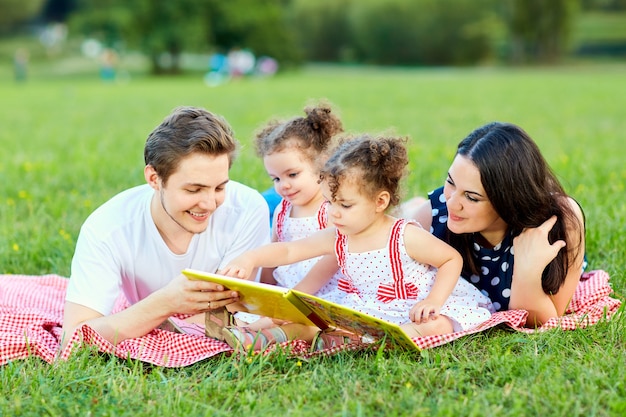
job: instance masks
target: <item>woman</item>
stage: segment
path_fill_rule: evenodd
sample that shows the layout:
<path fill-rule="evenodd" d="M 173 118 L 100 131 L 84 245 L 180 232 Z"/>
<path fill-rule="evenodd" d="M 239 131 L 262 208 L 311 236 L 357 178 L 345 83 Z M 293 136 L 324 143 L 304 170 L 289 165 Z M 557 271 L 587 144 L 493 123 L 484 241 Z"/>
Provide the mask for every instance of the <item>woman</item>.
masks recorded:
<path fill-rule="evenodd" d="M 490 297 L 497 310 L 520 309 L 529 311 L 526 327 L 538 326 L 550 319 L 564 314 L 577 286 L 584 267 L 585 236 L 584 215 L 578 204 L 567 195 L 541 154 L 537 146 L 524 130 L 513 124 L 493 122 L 477 129 L 459 143 L 457 153 L 449 169 L 445 185 L 429 193 L 429 199 L 411 211 L 411 202 L 404 204 L 404 215 L 415 219 L 439 238 L 449 243 L 461 253 L 464 259 L 463 276 Z"/>

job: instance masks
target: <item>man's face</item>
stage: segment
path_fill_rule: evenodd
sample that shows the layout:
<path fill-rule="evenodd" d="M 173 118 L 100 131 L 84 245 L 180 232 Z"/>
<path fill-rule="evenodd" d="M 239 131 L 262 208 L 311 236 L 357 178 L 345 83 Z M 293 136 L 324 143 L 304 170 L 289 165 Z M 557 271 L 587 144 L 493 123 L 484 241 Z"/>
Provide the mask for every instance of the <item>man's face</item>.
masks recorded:
<path fill-rule="evenodd" d="M 225 188 L 229 180 L 229 162 L 228 155 L 213 156 L 199 153 L 195 153 L 181 160 L 177 169 L 169 178 L 165 184 L 157 177 L 154 182 L 148 181 L 157 192 L 156 198 L 160 200 L 158 205 L 153 205 L 153 214 L 157 227 L 163 234 L 178 233 L 184 231 L 193 234 L 203 232 L 207 227 L 210 216 L 225 200 Z"/>

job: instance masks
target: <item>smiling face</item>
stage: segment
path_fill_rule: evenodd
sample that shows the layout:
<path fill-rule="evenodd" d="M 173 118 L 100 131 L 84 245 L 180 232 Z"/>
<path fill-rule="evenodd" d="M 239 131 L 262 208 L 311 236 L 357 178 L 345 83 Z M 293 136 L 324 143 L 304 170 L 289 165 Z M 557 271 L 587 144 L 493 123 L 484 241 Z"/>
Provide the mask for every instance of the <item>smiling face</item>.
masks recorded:
<path fill-rule="evenodd" d="M 275 190 L 286 200 L 290 202 L 295 206 L 306 207 L 311 206 L 317 210 L 322 199 L 321 195 L 320 186 L 318 182 L 319 174 L 314 164 L 305 157 L 301 151 L 291 148 L 269 154 L 264 157 L 264 164 L 267 171 L 274 183 Z"/>
<path fill-rule="evenodd" d="M 447 225 L 450 231 L 457 234 L 470 233 L 480 233 L 490 244 L 495 245 L 501 242 L 508 227 L 495 210 L 488 198 L 482 184 L 479 170 L 469 159 L 458 154 L 450 167 L 444 188 L 444 194 L 448 211 L 448 218 Z"/>
<path fill-rule="evenodd" d="M 165 185 L 151 166 L 147 166 L 145 170 L 146 180 L 155 191 L 151 207 L 152 216 L 157 227 L 166 240 L 176 240 L 177 236 L 185 235 L 188 239 L 194 234 L 203 232 L 207 227 L 210 216 L 225 200 L 225 187 L 229 180 L 229 159 L 227 154 L 215 156 L 198 153 L 194 153 L 181 160 L 175 172 L 171 174 Z"/>

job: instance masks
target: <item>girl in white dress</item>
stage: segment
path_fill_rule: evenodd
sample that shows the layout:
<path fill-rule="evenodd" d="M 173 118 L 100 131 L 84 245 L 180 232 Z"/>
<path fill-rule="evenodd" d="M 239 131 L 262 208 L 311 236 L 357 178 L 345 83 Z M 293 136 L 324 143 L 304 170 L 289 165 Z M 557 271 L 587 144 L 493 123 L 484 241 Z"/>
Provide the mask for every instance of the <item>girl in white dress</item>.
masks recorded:
<path fill-rule="evenodd" d="M 329 222 L 332 226 L 304 239 L 296 241 L 270 244 L 247 252 L 233 260 L 221 273 L 246 279 L 254 268 L 293 263 L 315 256 L 335 254 L 344 276 L 337 284 L 344 295 L 339 303 L 399 325 L 411 337 L 444 334 L 473 328 L 489 318 L 493 310 L 490 300 L 467 281 L 460 279 L 463 258 L 457 251 L 413 222 L 392 217 L 386 212 L 400 201 L 398 190 L 408 162 L 405 138 L 364 136 L 345 142 L 336 149 L 320 173 L 322 192 L 329 205 Z M 281 327 L 287 339 L 296 338 L 317 342 L 318 329 L 291 323 Z M 263 334 L 252 334 L 238 331 L 234 332 L 242 344 L 250 343 L 252 336 L 267 343 L 273 343 L 270 336 Z M 306 279 L 313 281 L 318 277 L 310 276 Z"/>
<path fill-rule="evenodd" d="M 315 106 L 310 106 L 303 109 L 307 117 L 298 117 L 285 121 L 272 120 L 257 133 L 255 142 L 257 154 L 262 158 L 266 171 L 273 181 L 275 190 L 283 199 L 274 212 L 272 235 L 272 242 L 286 242 L 306 237 L 327 227 L 327 209 L 325 200 L 321 193 L 319 181 L 319 173 L 329 155 L 334 136 L 344 131 L 340 118 L 333 113 L 330 104 L 322 102 Z M 336 261 L 332 256 L 323 261 L 330 271 L 325 273 L 326 278 L 335 273 L 327 283 L 320 287 L 296 287 L 321 257 L 310 258 L 295 263 L 262 270 L 261 281 L 289 288 L 295 288 L 334 301 L 337 287 L 337 280 L 340 275 Z M 317 276 L 324 266 L 318 266 Z"/>
<path fill-rule="evenodd" d="M 287 242 L 307 237 L 327 226 L 327 205 L 321 193 L 319 181 L 319 172 L 327 158 L 334 136 L 344 131 L 339 118 L 333 113 L 329 104 L 321 103 L 304 109 L 306 117 L 297 117 L 284 121 L 272 120 L 257 133 L 255 140 L 257 154 L 262 158 L 267 172 L 273 181 L 275 190 L 282 198 L 274 213 L 272 235 L 272 242 Z M 341 295 L 337 285 L 338 278 L 342 276 L 335 257 L 331 255 L 326 257 L 321 256 L 274 268 L 263 268 L 261 274 L 262 282 L 300 290 L 335 302 Z M 223 340 L 222 328 L 233 321 L 224 309 L 221 313 L 208 313 L 205 323 L 206 335 Z M 255 330 L 274 327 L 274 322 L 269 318 L 261 318 L 255 315 L 236 313 L 237 323 L 246 324 L 247 328 Z M 317 264 L 312 274 L 326 278 L 326 282 L 308 281 L 308 285 L 297 285 Z M 283 335 L 278 329 L 278 337 Z"/>

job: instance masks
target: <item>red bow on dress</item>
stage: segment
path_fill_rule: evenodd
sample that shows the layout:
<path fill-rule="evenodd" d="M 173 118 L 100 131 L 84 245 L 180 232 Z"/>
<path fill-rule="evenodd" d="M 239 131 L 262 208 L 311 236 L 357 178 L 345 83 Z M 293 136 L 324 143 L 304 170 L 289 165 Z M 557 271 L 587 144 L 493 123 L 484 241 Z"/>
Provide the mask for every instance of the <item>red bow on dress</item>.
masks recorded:
<path fill-rule="evenodd" d="M 342 278 L 338 280 L 338 286 L 340 290 L 349 293 L 359 294 L 358 290 L 354 285 L 351 279 Z"/>
<path fill-rule="evenodd" d="M 395 299 L 416 299 L 418 295 L 419 291 L 415 284 L 411 282 L 405 284 L 403 281 L 398 280 L 390 284 L 380 284 L 377 293 L 377 299 L 385 303 L 387 303 Z"/>

